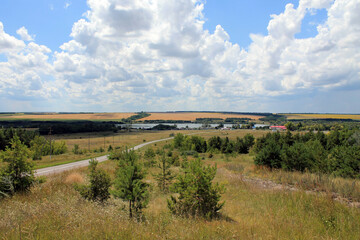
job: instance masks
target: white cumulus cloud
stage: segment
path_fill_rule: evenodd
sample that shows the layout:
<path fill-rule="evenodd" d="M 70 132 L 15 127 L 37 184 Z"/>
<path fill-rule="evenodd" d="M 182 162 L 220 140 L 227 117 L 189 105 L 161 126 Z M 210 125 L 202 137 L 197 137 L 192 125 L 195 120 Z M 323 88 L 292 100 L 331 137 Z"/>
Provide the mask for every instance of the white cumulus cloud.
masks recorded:
<path fill-rule="evenodd" d="M 6 34 L 0 22 L 0 53 L 6 54 L 8 62 L 0 63 L 0 72 L 8 76 L 1 81 L 9 94 L 17 94 L 16 89 L 26 89 L 21 92 L 24 96 L 38 96 L 49 99 L 53 98 L 61 98 L 75 109 L 92 109 L 113 111 L 160 110 L 193 110 L 276 111 L 281 102 L 282 111 L 291 111 L 291 104 L 301 104 L 298 111 L 317 111 L 323 106 L 332 111 L 330 106 L 316 105 L 307 99 L 314 94 L 321 96 L 337 92 L 337 96 L 341 95 L 354 96 L 360 92 L 360 0 L 300 0 L 298 7 L 288 3 L 281 14 L 272 15 L 267 27 L 268 33 L 264 35 L 251 34 L 252 42 L 247 50 L 230 41 L 230 36 L 222 26 L 218 25 L 213 34 L 204 29 L 204 19 L 203 12 L 205 1 L 199 0 L 88 0 L 89 11 L 78 21 L 74 23 L 71 34 L 72 40 L 61 45 L 59 52 L 52 53 L 48 48 L 32 42 L 25 45 L 24 41 L 31 41 L 26 29 L 22 28 L 18 30 L 22 40 Z M 300 32 L 304 18 L 308 13 L 315 14 L 317 9 L 326 9 L 328 18 L 321 24 L 317 25 L 317 34 L 313 37 L 297 39 L 296 34 Z M 354 111 L 360 111 L 360 107 L 353 103 L 349 103 Z M 319 102 L 326 102 L 324 97 L 318 97 Z M 284 104 L 288 98 L 290 104 Z"/>
<path fill-rule="evenodd" d="M 28 30 L 24 27 L 22 27 L 15 32 L 20 36 L 23 41 L 33 41 L 34 39 L 34 37 L 33 37 L 28 34 Z"/>

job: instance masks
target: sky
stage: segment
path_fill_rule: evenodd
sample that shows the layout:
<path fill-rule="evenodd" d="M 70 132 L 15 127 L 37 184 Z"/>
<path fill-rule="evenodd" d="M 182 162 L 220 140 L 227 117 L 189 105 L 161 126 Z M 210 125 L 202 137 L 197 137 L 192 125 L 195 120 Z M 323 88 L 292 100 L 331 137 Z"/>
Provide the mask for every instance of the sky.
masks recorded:
<path fill-rule="evenodd" d="M 66 112 L 123 112 L 146 111 L 186 111 L 284 112 L 360 113 L 360 0 L 147 0 L 1 0 L 0 11 L 0 112 Z"/>

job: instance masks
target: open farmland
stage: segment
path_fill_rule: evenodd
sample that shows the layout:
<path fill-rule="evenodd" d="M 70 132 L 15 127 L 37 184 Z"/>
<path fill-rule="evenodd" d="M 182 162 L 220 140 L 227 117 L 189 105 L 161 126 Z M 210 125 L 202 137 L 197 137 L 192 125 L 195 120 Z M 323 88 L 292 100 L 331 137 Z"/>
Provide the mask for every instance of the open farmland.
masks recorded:
<path fill-rule="evenodd" d="M 145 118 L 141 119 L 141 121 L 148 120 L 173 120 L 194 121 L 198 118 L 219 118 L 223 119 L 230 118 L 250 118 L 254 120 L 257 120 L 263 116 L 252 115 L 240 114 L 231 114 L 217 113 L 195 112 L 176 112 L 172 113 L 151 113 L 151 115 Z"/>
<path fill-rule="evenodd" d="M 77 113 L 71 114 L 59 114 L 53 113 L 55 114 L 38 114 L 34 115 L 28 114 L 14 114 L 12 115 L 8 114 L 0 115 L 0 120 L 1 118 L 12 119 L 22 119 L 43 120 L 120 120 L 124 118 L 128 118 L 136 114 L 134 113 L 97 113 L 75 114 Z"/>
<path fill-rule="evenodd" d="M 344 114 L 281 114 L 284 115 L 290 120 L 293 119 L 345 119 L 360 120 L 360 115 Z"/>

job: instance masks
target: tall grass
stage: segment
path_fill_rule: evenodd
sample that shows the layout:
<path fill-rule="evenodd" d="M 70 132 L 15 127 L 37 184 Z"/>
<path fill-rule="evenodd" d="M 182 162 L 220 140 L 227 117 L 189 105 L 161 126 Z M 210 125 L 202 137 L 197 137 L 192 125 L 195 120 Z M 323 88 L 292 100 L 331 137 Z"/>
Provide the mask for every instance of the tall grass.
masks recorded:
<path fill-rule="evenodd" d="M 331 197 L 314 194 L 307 194 L 303 191 L 291 192 L 271 189 L 267 191 L 244 181 L 241 173 L 247 173 L 249 157 L 245 155 L 241 157 L 231 158 L 226 161 L 219 156 L 204 161 L 211 164 L 218 163 L 217 181 L 225 184 L 227 189 L 222 199 L 225 203 L 221 218 L 211 221 L 195 218 L 188 219 L 173 216 L 167 211 L 166 200 L 169 196 L 158 191 L 150 173 L 146 179 L 152 186 L 150 205 L 145 211 L 145 220 L 141 222 L 132 221 L 128 219 L 127 209 L 121 200 L 112 199 L 104 206 L 83 200 L 73 187 L 72 183 L 78 181 L 87 181 L 86 168 L 48 177 L 47 183 L 35 186 L 29 194 L 18 195 L 0 202 L 0 239 L 38 239 L 358 239 L 360 235 L 360 209 L 350 208 L 335 201 Z M 116 165 L 112 160 L 98 165 L 114 177 Z"/>
<path fill-rule="evenodd" d="M 277 171 L 276 173 L 270 173 L 270 177 L 276 181 L 280 183 L 286 184 L 290 184 L 298 188 L 306 190 L 311 190 L 319 192 L 326 192 L 333 195 L 334 198 L 338 195 L 351 201 L 360 201 L 360 181 L 356 179 L 350 179 L 338 178 L 323 174 L 302 173 L 296 172 Z"/>

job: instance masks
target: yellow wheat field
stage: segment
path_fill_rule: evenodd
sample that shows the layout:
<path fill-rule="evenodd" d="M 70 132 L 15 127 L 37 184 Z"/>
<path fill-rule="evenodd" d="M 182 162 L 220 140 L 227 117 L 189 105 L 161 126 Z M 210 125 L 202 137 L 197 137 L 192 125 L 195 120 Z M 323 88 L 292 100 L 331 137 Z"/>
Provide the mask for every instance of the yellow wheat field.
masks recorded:
<path fill-rule="evenodd" d="M 80 120 L 119 120 L 133 116 L 135 113 L 92 113 L 86 114 L 59 114 L 53 113 L 55 114 L 34 115 L 19 114 L 0 116 L 0 120 L 1 118 L 12 119 L 35 119 L 48 120 Z"/>
<path fill-rule="evenodd" d="M 334 119 L 347 119 L 360 120 L 360 115 L 341 114 L 283 114 L 289 119 L 323 119 L 327 118 Z"/>

